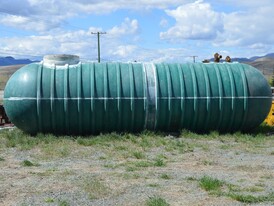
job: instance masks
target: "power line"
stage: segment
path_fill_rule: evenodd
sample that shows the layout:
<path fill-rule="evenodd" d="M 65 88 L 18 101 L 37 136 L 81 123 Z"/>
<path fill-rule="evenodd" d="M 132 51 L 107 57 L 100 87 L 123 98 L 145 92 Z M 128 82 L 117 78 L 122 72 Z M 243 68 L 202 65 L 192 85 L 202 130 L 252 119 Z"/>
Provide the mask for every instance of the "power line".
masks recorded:
<path fill-rule="evenodd" d="M 106 34 L 106 32 L 91 32 L 91 34 L 97 34 L 98 48 L 98 63 L 100 63 L 100 35 L 102 34 Z"/>

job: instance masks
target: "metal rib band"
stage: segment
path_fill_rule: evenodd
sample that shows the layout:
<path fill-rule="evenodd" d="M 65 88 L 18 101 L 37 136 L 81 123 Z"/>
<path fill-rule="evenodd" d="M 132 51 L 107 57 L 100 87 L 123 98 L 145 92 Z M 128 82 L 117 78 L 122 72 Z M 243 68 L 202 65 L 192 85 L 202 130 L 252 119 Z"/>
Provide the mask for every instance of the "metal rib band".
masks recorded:
<path fill-rule="evenodd" d="M 156 118 L 157 102 L 157 90 L 156 73 L 156 69 L 154 64 L 152 63 L 147 63 L 143 64 L 143 67 L 146 80 L 146 84 L 145 87 L 147 91 L 147 98 L 145 124 L 145 129 L 155 129 Z"/>
<path fill-rule="evenodd" d="M 107 100 L 116 100 L 114 101 L 121 100 L 147 100 L 147 97 L 133 97 L 135 98 L 127 97 L 102 97 L 89 97 L 85 98 L 77 97 L 57 98 L 59 97 L 51 98 L 46 98 L 28 97 L 7 97 L 9 98 L 4 98 L 4 100 L 11 101 L 30 100 L 36 100 L 34 101 L 41 100 L 98 100 L 102 101 Z M 218 97 L 160 97 L 155 99 L 155 111 L 157 110 L 156 99 L 161 100 L 188 100 L 186 99 L 192 100 L 196 99 L 199 100 L 203 100 L 220 99 L 220 97 L 216 96 Z M 227 97 L 222 97 L 222 99 L 230 99 L 234 100 L 241 99 L 271 99 L 271 96 L 256 96 L 242 97 L 244 96 L 237 97 L 233 97 L 229 96 Z"/>

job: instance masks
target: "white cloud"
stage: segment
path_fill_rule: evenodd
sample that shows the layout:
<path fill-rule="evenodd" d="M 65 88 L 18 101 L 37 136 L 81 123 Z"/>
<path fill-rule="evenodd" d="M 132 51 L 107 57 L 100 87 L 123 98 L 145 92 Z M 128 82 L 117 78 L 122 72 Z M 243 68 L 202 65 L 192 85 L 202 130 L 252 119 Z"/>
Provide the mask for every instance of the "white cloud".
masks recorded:
<path fill-rule="evenodd" d="M 64 24 L 66 19 L 71 17 L 83 14 L 104 14 L 112 12 L 119 9 L 124 9 L 139 10 L 157 8 L 166 8 L 172 5 L 176 6 L 185 1 L 190 1 L 188 0 L 145 0 L 135 1 L 115 0 L 111 1 L 103 0 L 73 0 L 75 1 L 67 0 L 13 0 L 11 1 L 0 1 L 0 16 L 3 20 L 0 23 L 4 25 L 33 31 L 34 30 L 40 32 L 58 28 L 63 22 Z M 24 24 L 19 25 L 18 20 L 20 19 L 24 19 Z M 30 22 L 32 26 L 28 26 L 25 22 L 29 23 Z M 10 18 L 12 19 L 8 21 L 3 21 L 8 19 Z"/>
<path fill-rule="evenodd" d="M 119 36 L 123 35 L 134 34 L 138 33 L 139 27 L 138 21 L 135 19 L 131 20 L 130 18 L 126 18 L 124 22 L 119 26 L 115 26 L 107 32 L 112 36 Z"/>
<path fill-rule="evenodd" d="M 90 33 L 93 31 L 102 31 L 102 28 L 91 27 L 87 30 L 67 31 L 68 32 L 61 31 L 57 31 L 52 34 L 45 34 L 22 37 L 1 38 L 0 43 L 1 51 L 4 53 L 12 53 L 16 52 L 14 56 L 25 54 L 26 57 L 37 56 L 42 56 L 48 54 L 58 54 L 62 53 L 75 54 L 86 59 L 97 59 L 97 36 Z M 138 37 L 138 32 L 139 28 L 138 21 L 135 19 L 125 18 L 123 22 L 119 25 L 115 26 L 108 30 L 106 35 L 101 35 L 101 54 L 111 60 L 118 59 L 124 60 L 133 56 L 133 53 L 137 46 L 128 43 L 124 40 L 132 36 L 133 39 Z"/>
<path fill-rule="evenodd" d="M 242 1 L 236 0 L 221 0 L 220 3 L 222 3 L 224 5 L 229 5 L 235 7 L 248 8 L 246 9 L 255 8 L 262 7 L 271 5 L 273 4 L 273 0 L 265 0 L 261 1 L 255 0 L 240 0 Z"/>
<path fill-rule="evenodd" d="M 269 49 L 269 46 L 261 43 L 253 43 L 255 44 L 251 44 L 249 47 L 250 49 L 261 50 L 265 50 Z"/>
<path fill-rule="evenodd" d="M 13 27 L 17 29 L 21 29 L 25 30 L 42 32 L 47 31 L 54 29 L 59 28 L 62 23 L 64 23 L 64 20 L 76 14 L 75 12 L 65 11 L 68 6 L 67 2 L 61 1 L 57 1 L 53 0 L 49 1 L 41 0 L 42 1 L 26 0 L 14 0 L 12 1 L 0 1 L 0 24 L 7 26 Z"/>
<path fill-rule="evenodd" d="M 274 40 L 274 32 L 273 34 L 274 23 L 273 19 L 274 15 L 273 12 L 274 8 L 274 4 L 271 5 L 258 7 L 244 12 L 235 12 L 224 15 L 224 30 L 221 34 L 220 32 L 214 43 L 214 45 L 219 47 L 223 46 L 230 47 L 244 47 L 256 53 L 261 53 L 268 52 L 271 48 L 273 44 Z"/>
<path fill-rule="evenodd" d="M 109 51 L 110 54 L 114 56 L 117 56 L 117 59 L 124 59 L 132 56 L 132 53 L 136 50 L 137 46 L 133 45 L 120 45 L 122 46 L 118 46 L 115 50 L 111 49 Z"/>
<path fill-rule="evenodd" d="M 120 9 L 129 9 L 134 10 L 151 9 L 155 8 L 164 9 L 170 6 L 176 6 L 183 3 L 191 1 L 189 0 L 141 0 L 137 1 L 131 0 L 114 0 L 110 1 L 106 0 L 97 0 L 90 2 L 92 1 L 86 0 L 79 0 L 72 3 L 74 7 L 75 8 L 85 12 L 92 13 L 107 13 Z"/>
<path fill-rule="evenodd" d="M 0 19 L 0 24 L 7 26 L 11 26 L 16 28 L 19 29 L 25 30 L 42 32 L 46 31 L 60 27 L 60 19 L 56 18 L 54 18 L 47 20 L 39 20 L 28 17 L 23 16 L 9 15 L 2 15 L 2 17 Z"/>
<path fill-rule="evenodd" d="M 67 0 L 14 0 L 10 1 L 0 1 L 0 11 L 6 12 L 10 14 L 29 15 L 35 15 L 39 14 L 42 15 L 46 14 L 51 15 L 55 15 L 59 14 L 68 16 L 69 15 L 73 15 L 85 12 L 89 13 L 93 13 L 101 14 L 108 13 L 114 11 L 118 9 L 129 9 L 134 10 L 151 9 L 156 8 L 163 9 L 167 8 L 171 6 L 177 6 L 184 3 L 192 1 L 190 0 L 141 0 L 137 1 L 129 0 L 111 0 L 113 1 L 105 0 L 73 0 L 75 1 Z"/>
<path fill-rule="evenodd" d="M 160 35 L 161 39 L 164 39 L 180 41 L 187 39 L 196 40 L 202 39 L 207 40 L 216 38 L 218 32 L 222 32 L 223 28 L 223 15 L 214 11 L 211 7 L 209 3 L 205 3 L 200 0 L 193 3 L 183 5 L 174 10 L 166 10 L 167 14 L 172 17 L 176 20 L 176 24 L 167 31 L 165 32 L 161 32 Z"/>
<path fill-rule="evenodd" d="M 166 10 L 166 14 L 175 19 L 175 25 L 171 27 L 166 31 L 160 33 L 160 39 L 167 40 L 172 43 L 174 42 L 181 43 L 187 40 L 196 40 L 196 42 L 208 42 L 208 47 L 212 47 L 212 50 L 220 50 L 224 49 L 229 50 L 236 48 L 242 53 L 244 49 L 249 49 L 251 53 L 266 53 L 273 49 L 274 37 L 273 29 L 274 27 L 274 12 L 274 5 L 272 1 L 268 0 L 260 3 L 256 0 L 245 1 L 241 1 L 236 5 L 236 0 L 223 0 L 222 2 L 218 2 L 218 6 L 223 5 L 225 9 L 225 5 L 236 6 L 233 8 L 241 7 L 239 11 L 232 11 L 224 9 L 221 12 L 216 9 L 219 7 L 213 8 L 212 6 L 217 2 L 207 3 L 211 0 L 205 1 L 200 0 L 193 3 L 185 4 L 180 6 L 173 10 Z"/>
<path fill-rule="evenodd" d="M 97 59 L 97 37 L 89 33 L 93 31 L 107 31 L 106 35 L 101 35 L 101 55 L 107 59 L 114 60 L 165 61 L 183 60 L 182 55 L 196 54 L 201 57 L 203 53 L 210 54 L 216 51 L 223 51 L 229 55 L 231 53 L 238 54 L 245 51 L 252 53 L 263 53 L 273 49 L 274 35 L 273 31 L 274 25 L 274 7 L 273 0 L 260 1 L 256 0 L 222 0 L 218 1 L 208 0 L 201 1 L 185 0 L 142 0 L 138 1 L 128 0 L 115 0 L 111 1 L 101 0 L 14 0 L 10 1 L 0 1 L 0 24 L 26 30 L 35 35 L 9 38 L 0 38 L 1 51 L 8 53 L 39 55 L 54 53 L 64 53 L 77 54 L 85 58 Z M 105 28 L 93 27 L 76 31 L 68 31 L 64 29 L 71 26 L 67 20 L 76 16 L 81 16 L 110 13 L 117 10 L 136 11 L 143 14 L 148 11 L 160 13 L 157 24 L 158 28 L 163 30 L 159 37 L 164 41 L 159 41 L 156 36 L 144 37 L 141 32 L 147 29 L 142 24 L 143 18 L 138 19 L 138 17 L 124 19 L 122 23 Z M 163 45 L 164 49 L 145 49 L 142 47 L 155 47 L 159 48 Z M 188 49 L 183 50 L 171 48 L 183 47 Z M 149 34 L 149 28 L 143 33 Z M 161 11 L 165 10 L 165 16 Z"/>

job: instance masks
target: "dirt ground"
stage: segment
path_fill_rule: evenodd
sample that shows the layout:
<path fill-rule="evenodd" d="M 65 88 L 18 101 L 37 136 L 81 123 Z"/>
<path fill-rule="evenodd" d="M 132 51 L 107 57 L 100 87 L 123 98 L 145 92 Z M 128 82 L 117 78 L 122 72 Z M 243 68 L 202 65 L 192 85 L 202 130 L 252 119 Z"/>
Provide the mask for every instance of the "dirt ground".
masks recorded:
<path fill-rule="evenodd" d="M 0 173 L 0 205 L 117 205 L 149 205 L 148 201 L 152 198 L 159 197 L 165 200 L 167 204 L 172 205 L 274 205 L 274 199 L 248 202 L 236 200 L 232 194 L 247 195 L 256 197 L 274 194 L 274 137 L 270 136 L 253 140 L 245 137 L 237 138 L 237 134 L 232 136 L 219 136 L 215 133 L 215 137 L 191 137 L 191 135 L 178 137 L 168 135 L 164 137 L 150 138 L 136 138 L 136 141 L 131 138 L 129 140 L 109 141 L 88 144 L 87 140 L 63 139 L 58 141 L 38 143 L 30 148 L 22 148 L 17 143 L 11 144 L 6 137 L 0 138 Z M 219 191 L 211 192 L 207 191 L 201 187 L 200 179 L 206 176 L 225 182 Z"/>

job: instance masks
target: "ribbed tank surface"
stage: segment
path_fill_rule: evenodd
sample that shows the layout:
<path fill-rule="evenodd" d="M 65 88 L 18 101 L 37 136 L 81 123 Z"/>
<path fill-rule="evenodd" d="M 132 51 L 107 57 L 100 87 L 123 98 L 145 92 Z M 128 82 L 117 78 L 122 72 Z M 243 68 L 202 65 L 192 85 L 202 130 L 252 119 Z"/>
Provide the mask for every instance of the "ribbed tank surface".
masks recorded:
<path fill-rule="evenodd" d="M 183 129 L 189 129 L 195 131 L 208 131 L 212 130 L 227 131 L 247 131 L 259 125 L 265 118 L 269 111 L 271 104 L 271 91 L 266 80 L 258 70 L 248 65 L 237 63 L 211 63 L 207 64 L 199 63 L 172 64 L 166 63 L 155 64 L 151 63 L 82 63 L 77 61 L 72 64 L 55 64 L 51 62 L 43 62 L 26 65 L 20 69 L 11 77 L 6 86 L 4 94 L 4 105 L 8 116 L 17 127 L 28 133 L 35 134 L 40 132 L 45 133 L 80 135 L 97 134 L 101 132 L 121 131 L 134 132 L 143 130 L 176 131 Z"/>

